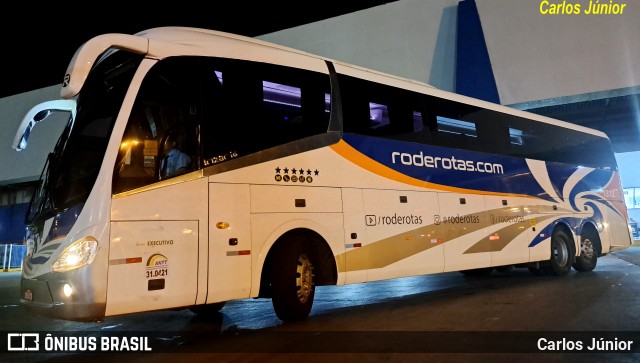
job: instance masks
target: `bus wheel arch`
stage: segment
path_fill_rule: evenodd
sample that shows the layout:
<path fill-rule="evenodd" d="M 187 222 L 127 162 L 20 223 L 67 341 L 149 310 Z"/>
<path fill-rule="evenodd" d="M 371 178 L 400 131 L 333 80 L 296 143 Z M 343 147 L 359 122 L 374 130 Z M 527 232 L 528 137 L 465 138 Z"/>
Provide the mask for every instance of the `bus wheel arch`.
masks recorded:
<path fill-rule="evenodd" d="M 575 260 L 576 253 L 575 248 L 575 244 L 571 230 L 567 225 L 560 223 L 553 229 L 551 237 L 551 255 L 545 270 L 549 274 L 559 276 L 563 276 L 569 273 Z"/>
<path fill-rule="evenodd" d="M 305 319 L 309 315 L 315 294 L 315 287 L 321 285 L 335 285 L 337 281 L 337 268 L 334 256 L 326 240 L 316 232 L 305 228 L 290 230 L 279 237 L 270 249 L 265 260 L 262 270 L 259 296 L 272 298 L 274 309 L 279 318 L 284 321 L 289 321 Z"/>
<path fill-rule="evenodd" d="M 580 236 L 580 253 L 576 257 L 575 261 L 572 266 L 575 270 L 581 272 L 588 272 L 593 270 L 597 264 L 597 258 L 602 254 L 602 247 L 598 231 L 592 223 L 586 223 L 582 228 Z"/>

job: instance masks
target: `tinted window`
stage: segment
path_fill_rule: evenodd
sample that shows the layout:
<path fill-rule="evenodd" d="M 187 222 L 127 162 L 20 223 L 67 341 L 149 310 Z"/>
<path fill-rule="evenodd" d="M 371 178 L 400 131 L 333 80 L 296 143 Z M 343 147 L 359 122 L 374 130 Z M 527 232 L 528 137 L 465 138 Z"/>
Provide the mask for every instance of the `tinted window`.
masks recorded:
<path fill-rule="evenodd" d="M 204 91 L 203 98 L 204 115 L 202 141 L 204 166 L 212 165 L 314 135 L 327 132 L 330 110 L 330 84 L 328 75 L 294 68 L 240 60 L 210 58 L 205 61 Z"/>
<path fill-rule="evenodd" d="M 155 65 L 147 75 L 142 83 L 121 142 L 114 172 L 113 193 L 119 193 L 194 170 L 199 167 L 199 152 L 200 94 L 199 62 L 195 58 L 177 57 L 164 60 Z"/>
<path fill-rule="evenodd" d="M 176 57 L 163 60 L 153 67 L 142 83 L 122 140 L 114 174 L 114 193 L 120 193 L 164 179 L 314 135 L 327 132 L 330 113 L 330 84 L 328 75 L 304 70 L 248 61 L 202 57 Z M 175 153 L 169 145 L 174 145 L 181 155 L 173 160 Z"/>
<path fill-rule="evenodd" d="M 616 164 L 610 143 L 607 139 L 570 129 L 433 96 L 418 93 L 352 77 L 340 75 L 339 80 L 342 102 L 344 131 L 367 135 L 440 146 L 463 149 L 586 166 L 616 168 Z"/>

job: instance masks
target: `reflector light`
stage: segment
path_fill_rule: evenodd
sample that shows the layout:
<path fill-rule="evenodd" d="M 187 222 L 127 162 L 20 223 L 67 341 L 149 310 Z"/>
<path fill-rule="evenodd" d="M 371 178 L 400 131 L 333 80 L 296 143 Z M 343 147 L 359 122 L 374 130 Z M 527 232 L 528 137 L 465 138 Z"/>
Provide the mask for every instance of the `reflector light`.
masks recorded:
<path fill-rule="evenodd" d="M 73 291 L 72 287 L 68 284 L 64 284 L 63 288 L 63 292 L 65 296 L 66 297 L 70 297 L 72 295 Z"/>

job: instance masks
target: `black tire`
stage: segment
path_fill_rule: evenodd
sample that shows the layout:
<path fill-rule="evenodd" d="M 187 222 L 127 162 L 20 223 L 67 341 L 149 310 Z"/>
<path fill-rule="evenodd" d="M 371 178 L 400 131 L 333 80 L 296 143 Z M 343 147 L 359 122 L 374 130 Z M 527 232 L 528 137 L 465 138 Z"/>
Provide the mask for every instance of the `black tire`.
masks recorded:
<path fill-rule="evenodd" d="M 573 242 L 569 236 L 562 230 L 558 229 L 552 234 L 551 243 L 551 255 L 548 266 L 545 270 L 549 275 L 562 276 L 566 275 L 570 272 L 575 255 Z"/>
<path fill-rule="evenodd" d="M 586 272 L 593 271 L 597 264 L 597 258 L 598 252 L 596 246 L 598 239 L 598 235 L 591 231 L 586 231 L 581 239 L 581 250 L 580 255 L 576 257 L 576 261 L 572 265 L 575 270 L 581 272 Z"/>
<path fill-rule="evenodd" d="M 220 311 L 225 305 L 226 301 L 219 302 L 210 304 L 193 306 L 188 309 L 197 315 L 205 317 L 217 315 Z"/>
<path fill-rule="evenodd" d="M 486 268 L 479 268 L 466 270 L 462 270 L 459 272 L 466 276 L 486 276 L 490 275 L 493 270 L 493 267 L 488 267 Z"/>
<path fill-rule="evenodd" d="M 310 250 L 302 240 L 289 240 L 283 242 L 275 252 L 271 273 L 272 301 L 274 310 L 279 319 L 286 321 L 293 321 L 306 319 L 309 316 L 313 303 L 315 292 L 313 269 L 313 256 Z"/>

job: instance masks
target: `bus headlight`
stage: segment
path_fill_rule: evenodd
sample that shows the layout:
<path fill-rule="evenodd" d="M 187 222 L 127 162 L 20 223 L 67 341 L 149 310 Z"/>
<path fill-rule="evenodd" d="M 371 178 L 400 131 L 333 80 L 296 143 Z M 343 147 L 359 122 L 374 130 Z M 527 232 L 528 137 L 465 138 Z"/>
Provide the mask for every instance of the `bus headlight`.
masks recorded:
<path fill-rule="evenodd" d="M 64 251 L 55 261 L 52 266 L 52 270 L 55 272 L 63 272 L 79 268 L 89 264 L 93 261 L 96 255 L 98 243 L 96 239 L 92 237 L 85 237 L 74 242 L 64 250 Z"/>

